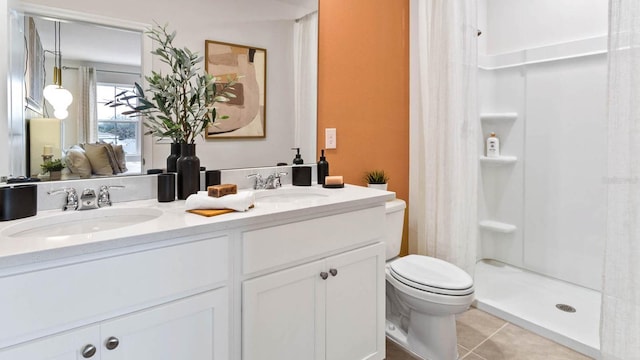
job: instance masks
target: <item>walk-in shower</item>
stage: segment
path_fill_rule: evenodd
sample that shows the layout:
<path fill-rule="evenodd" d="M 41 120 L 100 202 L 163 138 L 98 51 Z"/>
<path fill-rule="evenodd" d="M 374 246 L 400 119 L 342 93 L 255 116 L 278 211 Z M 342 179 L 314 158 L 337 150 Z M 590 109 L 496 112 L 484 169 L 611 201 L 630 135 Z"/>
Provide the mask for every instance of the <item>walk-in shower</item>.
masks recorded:
<path fill-rule="evenodd" d="M 501 158 L 480 158 L 479 214 L 480 228 L 478 252 L 479 261 L 475 270 L 477 306 L 593 357 L 597 357 L 601 282 L 606 221 L 606 170 L 607 0 L 591 0 L 587 3 L 566 1 L 485 0 L 480 3 L 479 25 L 483 33 L 479 40 L 479 97 L 482 143 L 494 131 L 501 142 Z"/>

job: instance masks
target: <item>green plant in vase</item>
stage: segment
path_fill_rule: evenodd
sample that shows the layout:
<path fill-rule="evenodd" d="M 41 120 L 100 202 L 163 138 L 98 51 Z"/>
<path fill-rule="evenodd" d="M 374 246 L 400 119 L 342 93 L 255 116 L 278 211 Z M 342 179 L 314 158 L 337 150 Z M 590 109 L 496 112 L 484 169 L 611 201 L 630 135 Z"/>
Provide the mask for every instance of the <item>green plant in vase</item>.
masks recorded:
<path fill-rule="evenodd" d="M 198 136 L 202 136 L 207 127 L 219 117 L 214 106 L 216 102 L 226 102 L 235 97 L 232 91 L 236 82 L 236 78 L 227 78 L 224 83 L 212 75 L 201 71 L 199 64 L 203 61 L 202 57 L 186 48 L 175 47 L 174 42 L 176 31 L 169 33 L 166 26 L 156 25 L 145 33 L 159 45 L 151 53 L 159 58 L 161 62 L 167 65 L 171 71 L 167 73 L 152 71 L 151 76 L 144 76 L 149 88 L 145 90 L 140 84 L 135 83 L 133 92 L 125 91 L 118 94 L 115 100 L 107 104 L 112 107 L 127 106 L 130 110 L 123 112 L 124 115 L 144 116 L 145 135 L 151 135 L 161 138 L 172 138 L 172 149 L 180 143 L 180 156 L 175 163 L 175 169 L 178 173 L 178 198 L 183 199 L 199 190 L 199 160 L 195 155 L 195 141 Z M 171 170 L 168 157 L 167 171 Z M 225 115 L 219 119 L 226 119 Z"/>

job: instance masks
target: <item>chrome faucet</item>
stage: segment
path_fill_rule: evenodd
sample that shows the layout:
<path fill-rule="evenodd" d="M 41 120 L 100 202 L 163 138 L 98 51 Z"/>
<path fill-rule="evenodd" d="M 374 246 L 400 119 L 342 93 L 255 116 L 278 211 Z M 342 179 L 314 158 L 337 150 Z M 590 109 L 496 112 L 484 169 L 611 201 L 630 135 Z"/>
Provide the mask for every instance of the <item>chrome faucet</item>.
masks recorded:
<path fill-rule="evenodd" d="M 103 185 L 99 187 L 98 204 L 99 207 L 110 206 L 112 205 L 112 201 L 110 200 L 110 196 L 109 189 L 121 189 L 126 187 L 122 185 Z"/>
<path fill-rule="evenodd" d="M 77 210 L 97 209 L 98 207 L 97 199 L 95 191 L 93 189 L 85 188 L 82 192 Z"/>
<path fill-rule="evenodd" d="M 270 175 L 265 179 L 262 175 L 257 173 L 255 174 L 251 174 L 246 177 L 251 178 L 255 178 L 254 187 L 255 190 L 264 189 L 276 189 L 277 187 L 281 187 L 282 183 L 281 182 L 281 176 L 287 175 L 287 172 L 277 172 L 279 173 L 274 173 Z"/>
<path fill-rule="evenodd" d="M 61 193 L 66 193 L 67 199 L 65 204 L 62 209 L 63 211 L 70 210 L 77 210 L 79 205 L 78 202 L 78 196 L 76 190 L 73 188 L 62 188 L 60 189 L 52 190 L 47 193 L 50 195 L 55 195 Z"/>

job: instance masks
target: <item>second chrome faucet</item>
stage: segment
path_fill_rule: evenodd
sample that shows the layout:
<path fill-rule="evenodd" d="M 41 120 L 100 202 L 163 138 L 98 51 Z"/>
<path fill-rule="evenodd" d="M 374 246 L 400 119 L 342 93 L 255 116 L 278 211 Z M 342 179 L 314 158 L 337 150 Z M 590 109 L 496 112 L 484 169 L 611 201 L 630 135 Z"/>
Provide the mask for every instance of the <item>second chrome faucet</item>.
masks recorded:
<path fill-rule="evenodd" d="M 264 189 L 275 189 L 282 186 L 281 180 L 281 176 L 287 175 L 287 172 L 280 172 L 271 174 L 265 179 L 261 174 L 257 173 L 255 174 L 251 174 L 246 177 L 251 178 L 255 178 L 254 187 L 255 190 Z"/>

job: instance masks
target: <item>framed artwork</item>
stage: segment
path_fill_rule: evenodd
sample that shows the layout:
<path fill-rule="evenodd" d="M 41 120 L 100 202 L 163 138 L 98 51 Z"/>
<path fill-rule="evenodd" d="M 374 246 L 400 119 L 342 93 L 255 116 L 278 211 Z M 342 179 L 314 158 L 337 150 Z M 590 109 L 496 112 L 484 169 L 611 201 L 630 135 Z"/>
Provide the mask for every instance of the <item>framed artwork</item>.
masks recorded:
<path fill-rule="evenodd" d="M 205 40 L 205 68 L 206 72 L 216 77 L 218 82 L 223 82 L 230 78 L 238 80 L 231 91 L 236 97 L 225 103 L 216 103 L 218 119 L 207 128 L 205 135 L 206 139 L 225 138 L 264 138 L 266 134 L 266 66 L 267 56 L 266 49 L 215 41 Z M 220 119 L 221 116 L 228 116 L 228 119 Z"/>
<path fill-rule="evenodd" d="M 43 110 L 43 106 L 44 70 L 44 53 L 41 41 L 33 17 L 28 17 L 25 25 L 27 36 L 27 56 L 25 76 L 25 90 L 26 106 L 36 112 L 42 114 Z"/>

